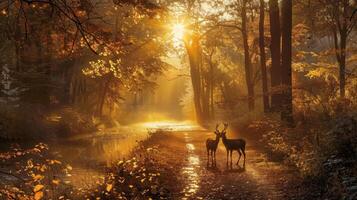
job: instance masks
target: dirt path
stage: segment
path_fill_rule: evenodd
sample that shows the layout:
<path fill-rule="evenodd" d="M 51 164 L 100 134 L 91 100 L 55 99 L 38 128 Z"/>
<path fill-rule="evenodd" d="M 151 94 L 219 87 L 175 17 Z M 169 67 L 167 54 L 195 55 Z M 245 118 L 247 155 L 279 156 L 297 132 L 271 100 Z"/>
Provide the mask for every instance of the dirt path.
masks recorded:
<path fill-rule="evenodd" d="M 301 180 L 295 171 L 279 163 L 268 162 L 263 155 L 248 140 L 246 150 L 247 157 L 245 169 L 237 166 L 233 163 L 233 169 L 227 169 L 226 164 L 226 152 L 222 142 L 219 143 L 217 154 L 217 163 L 216 167 L 207 167 L 207 159 L 205 145 L 205 140 L 210 137 L 213 138 L 213 133 L 200 131 L 202 132 L 174 132 L 164 133 L 152 140 L 152 145 L 157 146 L 160 151 L 161 162 L 165 162 L 168 170 L 166 177 L 167 181 L 175 199 L 275 199 L 302 199 L 302 193 L 307 192 L 301 185 Z M 237 153 L 233 155 L 233 162 L 237 160 L 238 156 Z"/>

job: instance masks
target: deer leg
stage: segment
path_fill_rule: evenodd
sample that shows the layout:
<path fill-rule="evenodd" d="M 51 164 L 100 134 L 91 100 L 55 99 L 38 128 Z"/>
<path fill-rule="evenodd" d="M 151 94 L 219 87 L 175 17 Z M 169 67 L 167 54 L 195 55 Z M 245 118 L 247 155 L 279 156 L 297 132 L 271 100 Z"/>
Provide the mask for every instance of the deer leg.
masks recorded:
<path fill-rule="evenodd" d="M 211 150 L 211 161 L 212 165 L 214 161 L 213 153 L 213 150 Z"/>
<path fill-rule="evenodd" d="M 226 164 L 228 167 L 228 162 L 229 154 L 229 150 L 225 150 L 227 151 L 227 157 L 226 161 L 227 160 Z"/>
<path fill-rule="evenodd" d="M 209 162 L 209 149 L 207 149 L 207 165 Z"/>
<path fill-rule="evenodd" d="M 244 161 L 243 166 L 245 169 L 245 165 L 246 157 L 245 150 L 243 148 L 242 152 L 244 157 Z"/>
<path fill-rule="evenodd" d="M 213 153 L 214 157 L 213 155 L 214 161 L 214 166 L 216 166 L 216 151 L 214 149 Z"/>
<path fill-rule="evenodd" d="M 233 150 L 231 150 L 230 153 L 230 166 L 232 166 L 232 154 Z"/>
<path fill-rule="evenodd" d="M 239 165 L 240 157 L 241 159 L 241 153 L 239 149 L 238 151 L 239 157 L 237 162 L 236 165 Z"/>

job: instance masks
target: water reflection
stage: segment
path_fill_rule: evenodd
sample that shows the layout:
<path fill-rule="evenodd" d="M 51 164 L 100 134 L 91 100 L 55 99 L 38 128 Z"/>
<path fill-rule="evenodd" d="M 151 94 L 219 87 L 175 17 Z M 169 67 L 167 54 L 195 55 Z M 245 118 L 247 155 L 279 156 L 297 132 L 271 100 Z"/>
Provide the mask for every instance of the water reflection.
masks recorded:
<path fill-rule="evenodd" d="M 199 156 L 195 154 L 194 149 L 195 151 L 195 147 L 192 143 L 188 143 L 192 141 L 190 137 L 186 132 L 184 136 L 186 142 L 187 142 L 186 146 L 188 153 L 188 160 L 185 167 L 182 168 L 182 172 L 181 172 L 184 177 L 186 181 L 185 186 L 182 192 L 184 196 L 183 197 L 182 199 L 187 199 L 194 196 L 197 192 L 199 188 L 199 183 L 200 179 L 198 173 L 197 173 L 199 166 L 200 168 L 199 161 L 200 163 Z"/>
<path fill-rule="evenodd" d="M 148 135 L 146 130 L 138 130 L 134 131 L 124 130 L 118 130 L 117 132 L 101 133 L 96 134 L 89 137 L 73 138 L 69 141 L 67 141 L 63 144 L 56 144 L 64 156 L 66 158 L 74 162 L 79 163 L 86 163 L 91 162 L 97 164 L 109 166 L 114 162 L 121 159 L 127 157 L 135 146 L 137 146 L 139 141 L 146 139 Z"/>
<path fill-rule="evenodd" d="M 191 131 L 195 130 L 198 131 L 203 130 L 202 127 L 191 121 L 150 121 L 152 122 L 147 122 L 138 124 L 136 125 L 141 126 L 149 130 L 156 130 L 158 129 L 166 131 Z"/>

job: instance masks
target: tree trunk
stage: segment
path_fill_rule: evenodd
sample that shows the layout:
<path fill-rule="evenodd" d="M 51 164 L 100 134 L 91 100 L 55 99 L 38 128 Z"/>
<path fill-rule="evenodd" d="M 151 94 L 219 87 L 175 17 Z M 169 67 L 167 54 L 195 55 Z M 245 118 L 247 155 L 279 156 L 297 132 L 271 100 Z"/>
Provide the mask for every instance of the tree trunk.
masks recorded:
<path fill-rule="evenodd" d="M 340 97 L 343 98 L 345 97 L 345 78 L 346 58 L 346 52 L 347 32 L 347 28 L 344 26 L 338 33 L 337 30 L 340 29 L 336 26 L 334 27 L 333 28 L 333 32 L 335 49 L 336 59 L 338 63 L 339 67 L 339 76 L 340 86 L 339 84 L 340 92 Z M 338 36 L 339 33 L 339 38 Z"/>
<path fill-rule="evenodd" d="M 243 0 L 242 10 L 241 14 L 242 20 L 242 25 L 241 29 L 244 49 L 245 65 L 245 72 L 246 82 L 248 93 L 248 105 L 249 111 L 255 110 L 254 109 L 254 86 L 251 79 L 251 63 L 249 49 L 248 41 L 247 26 L 247 21 L 246 10 L 247 0 Z"/>
<path fill-rule="evenodd" d="M 283 86 L 282 95 L 282 104 L 281 119 L 289 123 L 289 124 L 293 124 L 293 116 L 292 93 L 292 71 L 291 67 L 292 47 L 291 41 L 292 29 L 292 0 L 283 0 L 282 3 L 282 82 Z"/>
<path fill-rule="evenodd" d="M 213 69 L 214 71 L 214 66 L 212 65 L 214 65 L 211 61 L 210 64 L 210 115 L 213 120 L 214 118 L 214 73 Z"/>
<path fill-rule="evenodd" d="M 103 89 L 103 93 L 102 94 L 99 98 L 100 98 L 98 110 L 98 114 L 101 116 L 103 115 L 103 111 L 105 103 L 105 101 L 109 87 L 110 81 L 111 81 L 111 77 L 106 77 L 104 81 Z"/>
<path fill-rule="evenodd" d="M 261 69 L 262 79 L 262 83 L 263 101 L 263 105 L 264 111 L 266 114 L 269 110 L 269 99 L 268 90 L 267 77 L 266 60 L 265 47 L 264 30 L 265 10 L 264 8 L 265 6 L 264 0 L 260 0 L 260 11 L 259 30 L 259 38 L 260 58 Z"/>
<path fill-rule="evenodd" d="M 340 53 L 341 51 L 341 58 L 339 64 L 339 69 L 340 87 L 340 97 L 343 98 L 345 97 L 345 77 L 346 59 L 346 49 L 347 33 L 343 32 L 341 32 L 341 36 L 340 40 L 341 46 Z"/>
<path fill-rule="evenodd" d="M 201 94 L 202 90 L 201 89 L 201 81 L 200 68 L 201 62 L 199 48 L 199 41 L 198 36 L 194 35 L 188 40 L 190 41 L 185 41 L 185 46 L 188 54 L 190 66 L 190 72 L 192 85 L 193 89 L 194 101 L 195 111 L 197 122 L 202 123 L 204 118 L 202 109 Z"/>
<path fill-rule="evenodd" d="M 271 51 L 272 64 L 271 69 L 271 94 L 272 92 L 271 99 L 271 109 L 274 111 L 279 111 L 281 108 L 281 94 L 280 90 L 281 82 L 281 67 L 280 58 L 281 54 L 280 47 L 280 37 L 281 39 L 280 22 L 279 11 L 278 0 L 269 0 L 269 7 L 270 23 L 271 43 L 270 47 Z"/>

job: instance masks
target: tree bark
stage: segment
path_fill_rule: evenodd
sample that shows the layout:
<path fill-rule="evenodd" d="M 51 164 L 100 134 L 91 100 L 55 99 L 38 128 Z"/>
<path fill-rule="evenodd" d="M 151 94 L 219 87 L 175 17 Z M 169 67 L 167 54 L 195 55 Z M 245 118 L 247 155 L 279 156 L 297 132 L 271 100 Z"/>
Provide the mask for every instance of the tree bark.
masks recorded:
<path fill-rule="evenodd" d="M 345 97 L 345 84 L 346 80 L 345 76 L 346 62 L 346 47 L 347 37 L 347 33 L 343 32 L 341 34 L 341 42 L 340 40 L 341 46 L 341 51 L 340 49 L 341 54 L 341 58 L 339 64 L 339 69 L 340 87 L 340 97 L 343 98 Z"/>
<path fill-rule="evenodd" d="M 264 0 L 260 0 L 260 10 L 259 29 L 259 38 L 260 58 L 261 69 L 262 79 L 262 83 L 263 101 L 263 105 L 264 111 L 265 113 L 269 112 L 270 108 L 269 101 L 268 89 L 267 78 L 266 59 L 265 47 L 264 30 L 265 10 L 265 5 Z"/>
<path fill-rule="evenodd" d="M 281 108 L 281 97 L 280 93 L 281 79 L 281 66 L 280 59 L 281 53 L 280 49 L 281 43 L 280 41 L 281 37 L 280 22 L 279 11 L 278 0 L 269 0 L 269 7 L 270 23 L 271 43 L 270 47 L 271 53 L 272 66 L 271 67 L 271 94 L 272 92 L 271 99 L 271 109 L 274 111 L 279 111 Z"/>
<path fill-rule="evenodd" d="M 204 119 L 202 107 L 201 94 L 202 91 L 201 86 L 201 78 L 200 71 L 201 59 L 199 45 L 199 39 L 197 35 L 192 35 L 191 38 L 187 39 L 184 40 L 186 50 L 188 54 L 190 66 L 190 72 L 194 98 L 194 105 L 195 109 L 196 119 L 198 123 L 203 123 Z"/>
<path fill-rule="evenodd" d="M 213 120 L 214 118 L 214 65 L 212 61 L 212 60 L 210 62 L 210 116 Z M 211 57 L 210 60 L 211 59 L 212 59 Z"/>
<path fill-rule="evenodd" d="M 246 82 L 248 93 L 248 105 L 249 111 L 255 110 L 254 109 L 254 86 L 251 79 L 251 64 L 249 48 L 248 42 L 247 25 L 247 19 L 246 12 L 247 0 L 243 0 L 242 10 L 241 15 L 242 21 L 242 25 L 241 29 L 243 42 L 244 51 L 245 63 L 245 72 Z"/>
<path fill-rule="evenodd" d="M 103 113 L 105 102 L 106 97 L 109 89 L 109 85 L 111 81 L 112 77 L 110 75 L 109 77 L 105 77 L 103 87 L 103 92 L 101 96 L 99 98 L 99 102 L 98 111 L 97 111 L 100 116 L 104 115 L 103 114 Z"/>
<path fill-rule="evenodd" d="M 344 27 L 337 33 L 337 29 L 339 29 L 339 28 L 335 26 L 333 32 L 335 48 L 336 59 L 339 66 L 339 78 L 340 86 L 339 84 L 340 93 L 340 97 L 343 98 L 345 97 L 345 78 L 346 58 L 346 53 L 347 33 L 347 29 L 348 28 Z M 338 39 L 338 33 L 340 37 Z"/>
<path fill-rule="evenodd" d="M 292 63 L 292 46 L 291 42 L 292 28 L 292 0 L 282 0 L 282 82 L 283 86 L 282 95 L 282 102 L 281 119 L 289 124 L 293 124 L 293 115 L 292 94 L 292 67 L 291 69 Z"/>

